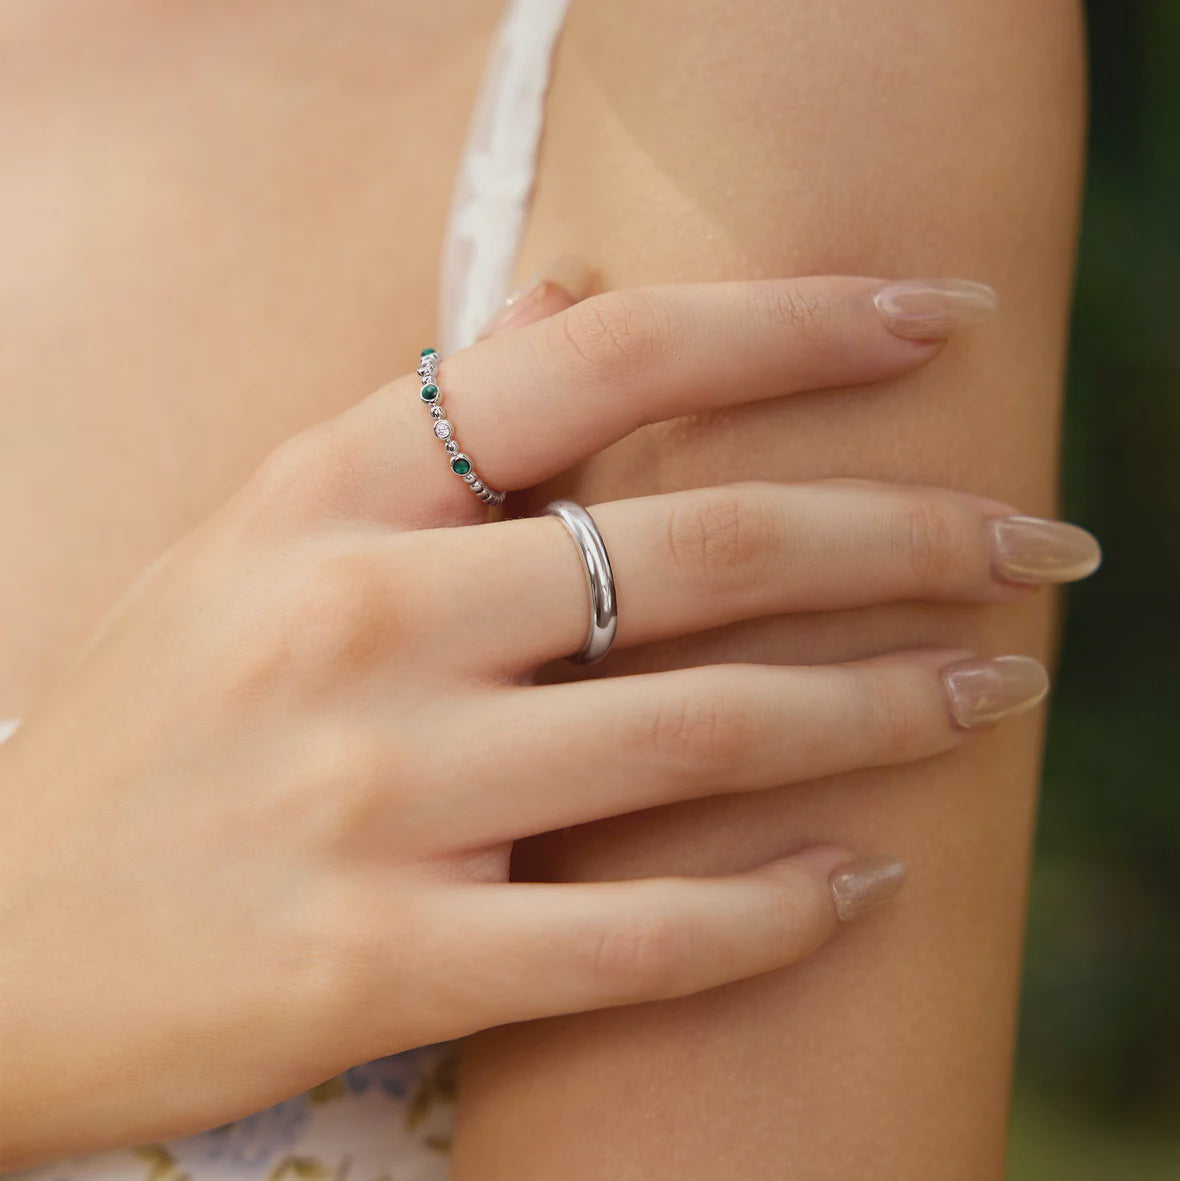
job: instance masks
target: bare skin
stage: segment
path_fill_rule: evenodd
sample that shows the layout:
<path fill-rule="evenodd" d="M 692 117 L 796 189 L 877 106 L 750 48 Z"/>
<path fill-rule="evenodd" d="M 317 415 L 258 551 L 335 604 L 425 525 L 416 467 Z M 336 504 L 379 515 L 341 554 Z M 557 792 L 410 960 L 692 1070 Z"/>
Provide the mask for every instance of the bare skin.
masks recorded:
<path fill-rule="evenodd" d="M 13 556 L 0 579 L 0 715 L 31 711 L 126 582 L 162 548 L 207 514 L 280 438 L 351 403 L 400 368 L 432 330 L 437 255 L 451 177 L 494 14 L 479 2 L 173 5 L 62 0 L 0 16 L 6 67 L 0 82 L 0 242 L 6 262 L 0 286 L 0 552 Z M 1006 302 L 1000 323 L 874 403 L 858 394 L 655 432 L 593 466 L 571 490 L 588 501 L 748 475 L 752 458 L 769 478 L 846 474 L 946 483 L 1051 512 L 1061 350 L 1071 257 L 1080 118 L 1077 30 L 1072 5 L 974 2 L 785 7 L 790 29 L 775 43 L 764 36 L 785 6 L 747 2 L 718 25 L 700 2 L 679 6 L 673 34 L 662 2 L 626 10 L 631 41 L 618 39 L 619 3 L 576 6 L 558 69 L 538 200 L 521 273 L 555 253 L 581 251 L 609 287 L 671 279 L 840 272 L 965 274 L 994 284 Z M 853 1175 L 998 1175 L 1039 727 L 1027 720 L 953 758 L 752 803 L 738 799 L 591 829 L 535 857 L 535 871 L 580 878 L 751 862 L 815 838 L 899 851 L 913 866 L 910 897 L 812 966 L 693 1001 L 512 1031 L 482 1043 L 466 1074 L 457 1177 L 666 1177 L 716 1177 L 716 1160 L 746 1177 Z M 901 608 L 730 631 L 715 638 L 716 655 L 828 660 L 916 642 L 1031 652 L 1047 648 L 1049 602 L 1024 609 Z M 641 63 L 628 56 L 669 37 L 688 52 Z M 699 62 L 728 64 L 716 85 L 699 86 Z M 640 91 L 664 75 L 669 89 L 658 103 Z M 428 51 L 432 101 L 419 102 Z"/>
<path fill-rule="evenodd" d="M 316 1 L 157 5 L 143 0 L 59 0 L 0 13 L 5 68 L 0 79 L 0 258 L 0 553 L 10 555 L 0 575 L 0 718 L 31 711 L 118 594 L 147 562 L 226 499 L 271 447 L 298 429 L 343 409 L 407 367 L 433 333 L 437 263 L 449 190 L 496 11 L 478 0 L 447 0 L 428 6 L 358 0 L 326 6 Z M 430 101 L 419 101 L 429 60 Z"/>
<path fill-rule="evenodd" d="M 419 429 L 444 385 L 503 487 L 532 487 L 635 429 L 634 360 L 587 353 L 607 317 L 644 307 L 667 332 L 667 356 L 645 371 L 648 418 L 734 406 L 734 399 L 896 374 L 939 355 L 939 343 L 897 335 L 873 298 L 877 280 L 837 277 L 669 287 L 600 295 L 551 318 L 436 361 L 281 445 L 234 497 L 153 565 L 108 618 L 77 669 L 0 750 L 0 1112 L 0 1169 L 197 1132 L 258 1111 L 360 1062 L 511 1022 L 686 994 L 798 961 L 903 888 L 904 863 L 822 844 L 738 875 L 566 884 L 509 883 L 511 846 L 520 838 L 724 790 L 741 792 L 935 755 L 1039 704 L 1049 684 L 1042 665 L 1018 654 L 997 662 L 930 648 L 867 662 L 807 668 L 721 665 L 560 685 L 535 685 L 537 669 L 577 649 L 584 637 L 585 580 L 565 529 L 548 515 L 494 523 Z M 752 482 L 593 506 L 627 610 L 614 639 L 617 651 L 759 615 L 886 602 L 1020 602 L 1046 581 L 1081 577 L 1099 558 L 1093 538 L 1072 526 L 1014 516 L 1008 506 L 947 490 L 830 479 L 795 485 Z M 829 335 L 801 334 L 782 308 L 802 290 L 831 311 Z M 758 546 L 715 563 L 716 520 L 760 530 Z M 1075 557 L 1032 570 L 1026 559 L 1054 535 Z M 438 718 L 446 718 L 447 758 L 438 758 Z M 735 356 L 718 354 L 713 337 L 733 341 Z"/>
<path fill-rule="evenodd" d="M 1081 33 L 1075 5 L 1014 0 L 862 0 L 834 7 L 749 0 L 739 5 L 575 3 L 557 64 L 540 179 L 522 271 L 559 250 L 580 251 L 598 265 L 604 288 L 655 280 L 842 271 L 967 275 L 993 284 L 1003 301 L 998 321 L 878 398 L 859 393 L 652 428 L 590 464 L 560 491 L 589 503 L 607 490 L 656 491 L 753 471 L 776 479 L 848 474 L 950 484 L 1052 511 L 1063 351 L 1073 254 L 1082 121 Z M 757 799 L 710 801 L 588 827 L 517 852 L 519 873 L 557 879 L 678 870 L 715 873 L 824 834 L 903 852 L 912 866 L 912 889 L 894 910 L 801 967 L 682 1001 L 496 1031 L 469 1046 L 462 1078 L 455 1181 L 698 1179 L 999 1178 L 1002 1167 L 1029 844 L 1038 775 L 1041 721 L 1028 718 L 972 749 L 897 772 L 872 772 Z M 1049 651 L 1054 601 L 1045 595 L 1025 608 L 979 609 L 904 607 L 743 626 L 620 661 L 615 668 L 662 667 L 700 659 L 826 660 L 867 654 L 898 643 L 959 643 L 985 651 Z"/>

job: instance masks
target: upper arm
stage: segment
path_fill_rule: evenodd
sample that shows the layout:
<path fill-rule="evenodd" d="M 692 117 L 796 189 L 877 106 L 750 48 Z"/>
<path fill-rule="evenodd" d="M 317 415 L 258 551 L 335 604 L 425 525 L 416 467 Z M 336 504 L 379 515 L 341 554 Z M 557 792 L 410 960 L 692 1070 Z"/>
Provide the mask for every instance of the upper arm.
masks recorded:
<path fill-rule="evenodd" d="M 711 418 L 647 428 L 562 482 L 562 491 L 584 502 L 735 479 L 848 475 L 950 485 L 1051 514 L 1055 492 L 1059 403 L 1080 168 L 1082 68 L 1078 11 L 1068 0 L 845 0 L 841 3 L 575 0 L 557 64 L 524 270 L 556 253 L 581 253 L 609 287 L 678 280 L 801 274 L 956 275 L 989 282 L 1001 296 L 998 322 L 950 345 L 931 366 L 881 387 L 788 399 Z M 919 765 L 632 816 L 532 843 L 526 854 L 537 871 L 559 877 L 610 877 L 666 871 L 709 872 L 755 862 L 814 839 L 905 857 L 912 881 L 898 902 L 797 968 L 677 1002 L 565 1019 L 488 1034 L 471 1047 L 462 1086 L 455 1178 L 718 1177 L 776 1177 L 999 1176 L 1041 722 L 1034 717 L 1011 722 L 969 748 Z M 1045 655 L 1051 639 L 1052 596 L 1039 595 L 1025 605 L 998 608 L 915 605 L 750 623 L 678 647 L 623 654 L 617 672 L 687 659 L 833 660 L 926 643 Z"/>

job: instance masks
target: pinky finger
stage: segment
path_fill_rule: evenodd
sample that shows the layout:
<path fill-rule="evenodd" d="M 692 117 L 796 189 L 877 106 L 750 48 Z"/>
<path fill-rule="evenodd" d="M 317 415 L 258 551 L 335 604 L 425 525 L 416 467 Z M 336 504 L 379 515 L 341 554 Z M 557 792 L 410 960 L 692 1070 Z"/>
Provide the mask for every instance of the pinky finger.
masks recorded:
<path fill-rule="evenodd" d="M 815 847 L 744 873 L 712 878 L 662 878 L 590 884 L 511 884 L 479 887 L 479 906 L 465 889 L 446 928 L 460 933 L 461 975 L 479 980 L 479 996 L 471 998 L 471 1010 L 491 1025 L 686 995 L 798 962 L 822 946 L 846 922 L 898 893 L 905 880 L 904 864 L 895 858 L 861 859 L 837 847 Z"/>

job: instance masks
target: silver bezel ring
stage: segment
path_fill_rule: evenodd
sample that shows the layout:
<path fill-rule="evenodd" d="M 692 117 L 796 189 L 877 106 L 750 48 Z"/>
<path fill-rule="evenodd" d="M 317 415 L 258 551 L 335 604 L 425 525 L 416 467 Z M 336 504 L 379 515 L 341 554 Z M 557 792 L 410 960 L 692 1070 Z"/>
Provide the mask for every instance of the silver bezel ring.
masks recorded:
<path fill-rule="evenodd" d="M 580 504 L 567 500 L 555 500 L 544 507 L 543 514 L 558 518 L 572 537 L 582 558 L 590 602 L 589 626 L 582 650 L 568 657 L 572 663 L 589 664 L 602 660 L 612 648 L 617 630 L 618 614 L 614 577 L 605 543 L 592 517 Z"/>
<path fill-rule="evenodd" d="M 470 456 L 462 451 L 455 437 L 456 431 L 455 425 L 447 416 L 442 404 L 442 395 L 436 379 L 441 358 L 436 350 L 428 348 L 422 351 L 417 369 L 421 381 L 420 398 L 430 417 L 433 433 L 442 445 L 452 472 L 459 476 L 481 502 L 492 507 L 501 505 L 506 498 L 506 494 L 488 487 L 478 475 Z"/>

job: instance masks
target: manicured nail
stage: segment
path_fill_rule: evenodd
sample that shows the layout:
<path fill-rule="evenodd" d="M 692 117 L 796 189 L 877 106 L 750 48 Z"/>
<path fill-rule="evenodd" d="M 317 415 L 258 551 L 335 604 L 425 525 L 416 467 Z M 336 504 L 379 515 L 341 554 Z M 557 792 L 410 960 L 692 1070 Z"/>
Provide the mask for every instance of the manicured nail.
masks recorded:
<path fill-rule="evenodd" d="M 518 290 L 509 295 L 503 307 L 484 328 L 482 336 L 506 330 L 529 321 L 546 302 L 551 300 L 556 292 L 571 304 L 584 298 L 589 289 L 590 274 L 585 264 L 573 256 L 563 256 L 550 263 L 535 274 Z"/>
<path fill-rule="evenodd" d="M 896 335 L 908 339 L 922 341 L 944 340 L 956 331 L 978 325 L 990 319 L 998 308 L 998 299 L 993 289 L 984 284 L 958 279 L 901 280 L 878 288 L 873 296 L 873 301 L 887 328 Z"/>
<path fill-rule="evenodd" d="M 1066 583 L 1087 577 L 1097 569 L 1102 559 L 1101 548 L 1096 538 L 1084 529 L 1064 522 L 1027 516 L 1013 516 L 991 520 L 990 525 L 994 572 L 998 578 L 1015 584 Z"/>
<path fill-rule="evenodd" d="M 952 716 L 958 725 L 965 728 L 979 728 L 1032 709 L 1047 697 L 1049 686 L 1048 674 L 1040 662 L 1030 657 L 1012 655 L 989 659 L 970 659 L 952 665 L 943 670 L 943 680 L 949 699 Z"/>
<path fill-rule="evenodd" d="M 866 911 L 892 898 L 900 891 L 906 880 L 906 870 L 903 862 L 895 857 L 884 856 L 857 860 L 835 871 L 830 878 L 830 887 L 839 920 L 849 922 Z"/>

